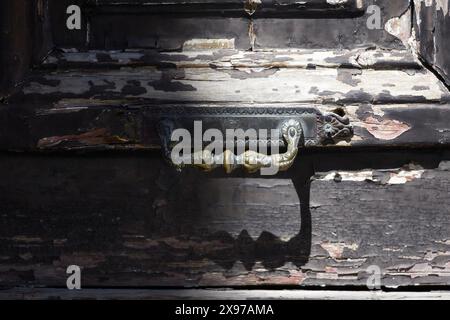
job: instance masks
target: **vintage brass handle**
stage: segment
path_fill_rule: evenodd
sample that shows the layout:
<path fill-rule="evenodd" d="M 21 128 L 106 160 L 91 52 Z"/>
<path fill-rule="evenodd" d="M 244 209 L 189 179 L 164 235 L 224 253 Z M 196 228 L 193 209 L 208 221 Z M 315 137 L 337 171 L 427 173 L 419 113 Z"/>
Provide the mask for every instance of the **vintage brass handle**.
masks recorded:
<path fill-rule="evenodd" d="M 274 168 L 278 171 L 286 171 L 292 166 L 298 153 L 298 146 L 303 134 L 301 124 L 296 120 L 288 120 L 282 124 L 281 132 L 287 146 L 286 153 L 268 155 L 249 150 L 239 155 L 235 155 L 232 151 L 226 150 L 221 154 L 215 155 L 209 150 L 205 150 L 189 155 L 187 159 L 180 164 L 174 165 L 179 169 L 188 166 L 195 167 L 207 172 L 211 171 L 219 167 L 223 167 L 226 173 L 230 173 L 241 166 L 249 173 L 254 173 L 263 168 Z"/>

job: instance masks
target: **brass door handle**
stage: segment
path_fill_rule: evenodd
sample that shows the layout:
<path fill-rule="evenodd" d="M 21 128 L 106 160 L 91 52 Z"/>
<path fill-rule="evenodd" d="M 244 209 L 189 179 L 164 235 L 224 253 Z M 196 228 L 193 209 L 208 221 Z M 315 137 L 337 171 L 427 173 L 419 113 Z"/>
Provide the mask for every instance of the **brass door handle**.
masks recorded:
<path fill-rule="evenodd" d="M 222 166 L 228 174 L 232 172 L 236 169 L 241 166 L 249 173 L 254 173 L 263 168 L 275 168 L 279 171 L 286 171 L 292 166 L 298 153 L 298 145 L 302 135 L 302 129 L 300 123 L 295 120 L 290 120 L 283 123 L 282 129 L 282 135 L 287 145 L 287 149 L 285 153 L 268 155 L 249 150 L 239 155 L 235 155 L 231 150 L 225 150 L 224 154 L 214 155 L 208 150 L 204 150 L 193 154 L 192 159 L 193 166 L 208 172 L 218 167 Z M 201 164 L 194 164 L 201 162 Z"/>
<path fill-rule="evenodd" d="M 176 164 L 169 158 L 172 163 L 178 170 L 189 166 L 198 168 L 204 171 L 209 172 L 222 166 L 227 174 L 232 173 L 236 168 L 243 167 L 248 173 L 254 173 L 263 168 L 273 168 L 277 171 L 286 171 L 292 166 L 298 154 L 299 144 L 303 134 L 302 126 L 298 120 L 287 120 L 282 125 L 281 130 L 282 136 L 286 144 L 286 152 L 268 155 L 251 150 L 246 151 L 238 156 L 232 150 L 226 150 L 220 154 L 214 154 L 209 150 L 206 149 L 192 154 L 185 157 L 181 164 Z M 169 150 L 166 150 L 165 154 L 169 155 Z"/>

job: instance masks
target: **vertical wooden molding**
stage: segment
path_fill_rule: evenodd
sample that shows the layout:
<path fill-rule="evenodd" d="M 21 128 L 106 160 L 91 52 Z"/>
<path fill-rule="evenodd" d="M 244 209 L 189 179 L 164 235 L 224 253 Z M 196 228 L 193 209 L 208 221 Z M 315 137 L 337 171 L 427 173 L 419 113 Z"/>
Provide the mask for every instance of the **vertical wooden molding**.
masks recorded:
<path fill-rule="evenodd" d="M 0 46 L 0 64 L 2 72 L 0 74 L 0 92 L 2 96 L 7 95 L 13 88 L 15 83 L 19 82 L 23 77 L 30 65 L 32 52 L 32 33 L 33 27 L 31 19 L 33 13 L 31 9 L 31 2 L 24 0 L 3 0 L 0 4 L 1 19 L 0 26 L 1 31 Z"/>

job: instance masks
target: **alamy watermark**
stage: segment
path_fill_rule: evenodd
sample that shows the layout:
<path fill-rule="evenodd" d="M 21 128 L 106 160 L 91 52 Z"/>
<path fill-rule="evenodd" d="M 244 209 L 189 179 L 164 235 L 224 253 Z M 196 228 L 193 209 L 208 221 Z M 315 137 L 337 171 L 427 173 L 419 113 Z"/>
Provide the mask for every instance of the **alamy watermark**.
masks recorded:
<path fill-rule="evenodd" d="M 66 273 L 70 275 L 67 279 L 66 284 L 66 285 L 69 290 L 81 290 L 81 269 L 79 266 L 75 265 L 71 265 L 66 269 Z"/>
<path fill-rule="evenodd" d="M 66 13 L 69 15 L 66 21 L 66 26 L 68 30 L 81 30 L 81 8 L 77 5 L 71 5 L 67 7 Z"/>
<path fill-rule="evenodd" d="M 366 25 L 369 30 L 381 30 L 383 29 L 382 24 L 381 9 L 379 6 L 375 5 L 371 5 L 367 7 L 366 13 L 369 15 L 366 22 Z"/>
<path fill-rule="evenodd" d="M 367 286 L 369 290 L 381 290 L 382 282 L 381 283 L 382 275 L 382 271 L 380 267 L 376 265 L 370 265 L 366 270 L 366 271 L 369 275 L 369 276 L 366 282 L 366 286 Z"/>
<path fill-rule="evenodd" d="M 224 135 L 222 130 L 211 128 L 203 132 L 203 126 L 202 121 L 194 121 L 194 127 L 193 136 L 189 130 L 181 128 L 173 131 L 171 137 L 171 142 L 176 143 L 173 147 L 170 156 L 174 165 L 225 165 L 227 160 L 226 156 L 224 156 L 224 150 L 229 150 L 236 154 L 233 158 L 233 165 L 238 166 L 244 166 L 261 165 L 261 175 L 276 175 L 279 171 L 278 163 L 269 155 L 277 155 L 280 151 L 280 129 L 255 129 L 251 128 L 246 130 L 240 128 L 230 129 L 226 129 Z"/>

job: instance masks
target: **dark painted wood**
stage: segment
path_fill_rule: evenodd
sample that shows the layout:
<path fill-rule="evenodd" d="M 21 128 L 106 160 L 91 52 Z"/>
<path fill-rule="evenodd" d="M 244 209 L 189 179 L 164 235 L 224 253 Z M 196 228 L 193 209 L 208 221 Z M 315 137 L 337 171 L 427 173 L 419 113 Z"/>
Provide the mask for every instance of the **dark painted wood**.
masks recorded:
<path fill-rule="evenodd" d="M 450 154 L 399 151 L 384 154 L 374 153 L 304 155 L 302 165 L 293 171 L 299 197 L 291 180 L 274 180 L 210 179 L 193 171 L 178 176 L 152 155 L 94 156 L 40 156 L 4 155 L 0 158 L 2 178 L 0 193 L 1 197 L 0 286 L 5 287 L 26 286 L 65 287 L 67 265 L 81 265 L 83 286 L 104 288 L 111 287 L 185 286 L 190 287 L 214 286 L 293 287 L 366 285 L 368 266 L 377 265 L 382 269 L 382 284 L 387 287 L 408 287 L 418 284 L 448 287 L 449 249 L 448 200 L 449 162 L 441 162 L 439 169 L 424 169 L 416 164 L 399 169 L 379 170 L 375 168 L 394 168 L 410 161 L 415 161 L 425 167 L 435 167 Z M 339 174 L 325 173 L 315 176 L 310 187 L 299 170 L 305 170 L 311 165 L 320 170 L 329 167 L 342 169 Z M 357 167 L 369 169 L 350 174 L 346 170 Z"/>
<path fill-rule="evenodd" d="M 16 85 L 20 83 L 33 65 L 41 63 L 43 59 L 49 52 L 52 47 L 48 22 L 48 14 L 45 0 L 28 1 L 24 0 L 3 0 L 0 5 L 0 93 L 0 97 L 9 95 L 13 92 Z"/>
<path fill-rule="evenodd" d="M 122 49 L 129 48 L 155 48 L 159 50 L 180 50 L 185 42 L 194 39 L 235 39 L 236 48 L 246 50 L 256 48 L 353 48 L 365 45 L 372 45 L 394 49 L 404 48 L 402 41 L 382 28 L 377 30 L 367 30 L 366 23 L 369 15 L 364 13 L 367 6 L 375 3 L 380 7 L 384 18 L 383 23 L 400 16 L 408 9 L 409 0 L 395 1 L 364 1 L 364 5 L 361 9 L 356 6 L 354 1 L 348 1 L 344 4 L 333 5 L 324 0 L 297 2 L 290 1 L 290 5 L 281 5 L 276 1 L 263 1 L 261 5 L 247 4 L 243 1 L 207 1 L 208 5 L 203 2 L 178 2 L 162 5 L 155 1 L 150 5 L 139 5 L 140 1 L 100 2 L 91 3 L 81 0 L 72 1 L 66 0 L 50 0 L 50 18 L 55 46 L 69 48 Z M 65 27 L 66 9 L 69 4 L 79 4 L 83 9 L 82 30 L 69 32 Z"/>
<path fill-rule="evenodd" d="M 31 37 L 32 23 L 32 15 L 31 6 L 29 1 L 14 0 L 5 0 L 0 3 L 0 71 L 0 97 L 9 93 L 16 82 L 20 81 L 23 76 L 28 69 L 31 63 L 32 45 Z M 16 18 L 20 15 L 21 19 Z M 11 14 L 13 11 L 15 14 Z"/>
<path fill-rule="evenodd" d="M 276 106 L 270 105 L 249 106 L 245 105 L 234 105 L 228 109 L 222 108 L 219 114 L 207 110 L 218 110 L 219 106 L 205 105 L 190 106 L 201 111 L 189 115 L 189 105 L 144 106 L 140 104 L 134 105 L 125 100 L 125 104 L 107 106 L 92 104 L 87 109 L 85 104 L 77 104 L 55 109 L 45 101 L 41 101 L 39 110 L 32 106 L 12 106 L 3 108 L 0 113 L 0 117 L 6 124 L 0 128 L 0 149 L 7 151 L 31 151 L 35 152 L 62 151 L 103 151 L 112 150 L 121 151 L 128 150 L 132 151 L 160 149 L 161 141 L 157 128 L 160 121 L 171 116 L 179 122 L 183 128 L 192 128 L 194 121 L 203 121 L 211 124 L 211 116 L 216 117 L 216 128 L 229 128 L 231 116 L 246 119 L 252 118 L 253 126 L 264 129 L 275 129 L 278 122 L 301 116 L 301 110 L 315 110 L 307 105 L 299 105 L 286 109 L 277 117 L 272 116 L 271 121 L 265 120 L 269 110 L 273 110 Z M 359 106 L 352 110 L 350 121 L 354 128 L 354 136 L 350 143 L 343 142 L 342 146 L 354 148 L 373 147 L 446 147 L 450 142 L 448 127 L 449 111 L 447 105 L 405 104 L 397 106 L 383 106 L 379 109 L 375 106 Z M 254 110 L 259 110 L 261 119 L 255 116 Z M 382 110 L 384 115 L 380 116 L 378 110 Z M 216 116 L 223 117 L 222 121 Z M 185 115 L 180 117 L 180 112 Z"/>
<path fill-rule="evenodd" d="M 437 73 L 443 77 L 444 81 L 450 86 L 450 56 L 448 53 L 450 50 L 450 35 L 448 31 L 450 28 L 450 18 L 449 13 L 450 1 L 446 0 L 440 0 L 426 1 L 416 0 L 414 2 L 416 7 L 415 24 L 419 47 L 419 53 L 427 64 L 434 69 Z"/>
<path fill-rule="evenodd" d="M 129 13 L 180 16 L 205 16 L 234 17 L 270 17 L 281 18 L 285 17 L 298 18 L 306 17 L 310 18 L 319 17 L 335 17 L 350 18 L 364 14 L 364 5 L 358 6 L 357 1 L 353 0 L 335 4 L 325 0 L 310 0 L 301 2 L 289 0 L 287 1 L 267 0 L 263 1 L 241 0 L 227 0 L 169 1 L 155 0 L 157 1 L 135 0 L 118 1 L 104 0 L 99 1 L 87 1 L 87 4 L 91 9 L 94 14 L 125 14 Z"/>

